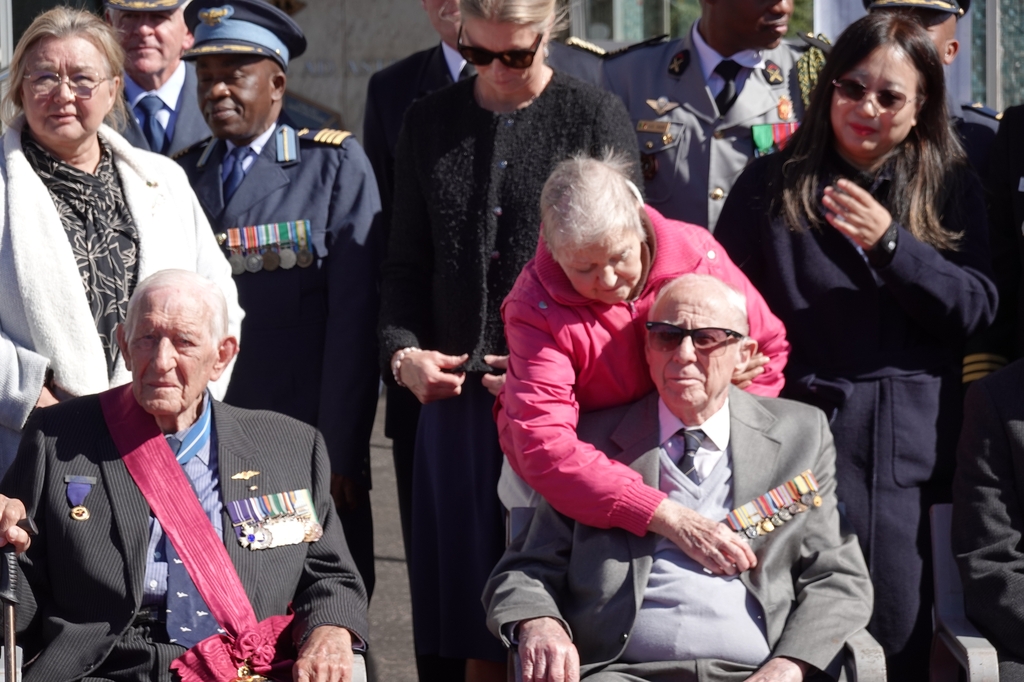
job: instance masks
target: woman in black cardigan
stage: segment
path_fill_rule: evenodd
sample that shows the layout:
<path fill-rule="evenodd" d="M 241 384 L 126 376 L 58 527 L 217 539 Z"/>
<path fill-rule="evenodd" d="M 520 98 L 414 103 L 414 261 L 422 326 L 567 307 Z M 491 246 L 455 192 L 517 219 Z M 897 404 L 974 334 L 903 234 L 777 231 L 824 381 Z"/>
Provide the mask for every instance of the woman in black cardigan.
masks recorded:
<path fill-rule="evenodd" d="M 802 125 L 783 152 L 755 161 L 738 180 L 722 213 L 715 235 L 785 323 L 792 346 L 783 395 L 820 406 L 830 416 L 836 445 L 838 493 L 863 548 L 875 585 L 875 611 L 870 629 L 887 651 L 891 679 L 927 679 L 931 597 L 927 510 L 933 501 L 946 499 L 961 416 L 960 361 L 966 337 L 992 322 L 996 306 L 982 192 L 948 123 L 942 65 L 926 33 L 912 21 L 890 12 L 874 12 L 850 26 L 833 47 Z"/>
<path fill-rule="evenodd" d="M 502 679 L 504 658 L 504 647 L 487 631 L 479 595 L 505 544 L 503 514 L 496 492 L 502 457 L 491 412 L 507 353 L 499 307 L 523 267 L 534 255 L 539 233 L 539 198 L 543 184 L 556 163 L 580 151 L 597 155 L 610 147 L 637 159 L 635 136 L 625 107 L 615 96 L 550 69 L 542 59 L 555 20 L 556 0 L 530 0 L 516 3 L 491 0 L 462 0 L 461 54 L 477 67 L 478 74 L 418 101 L 408 110 L 396 153 L 394 214 L 383 280 L 380 331 L 385 380 L 409 388 L 425 406 L 421 412 L 414 461 L 411 578 L 417 654 L 470 660 L 467 679 Z"/>

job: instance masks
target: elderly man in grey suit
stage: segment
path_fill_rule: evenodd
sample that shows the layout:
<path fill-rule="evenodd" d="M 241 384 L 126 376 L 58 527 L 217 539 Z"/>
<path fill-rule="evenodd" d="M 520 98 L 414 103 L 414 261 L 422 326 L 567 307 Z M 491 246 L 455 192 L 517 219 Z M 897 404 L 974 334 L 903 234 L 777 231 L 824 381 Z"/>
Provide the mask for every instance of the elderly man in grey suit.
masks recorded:
<path fill-rule="evenodd" d="M 183 9 L 189 0 L 105 0 L 106 19 L 117 32 L 119 41 L 125 52 L 125 73 L 124 94 L 130 114 L 122 134 L 136 147 L 171 156 L 212 135 L 198 106 L 196 67 L 181 60 L 183 53 L 193 45 L 194 39 L 184 22 Z"/>
<path fill-rule="evenodd" d="M 693 541 L 708 549 L 724 538 L 749 543 L 750 554 L 735 566 L 717 567 L 718 575 L 689 558 L 668 538 L 652 532 L 641 539 L 619 529 L 598 529 L 576 523 L 542 502 L 526 531 L 520 532 L 493 573 L 483 597 L 492 631 L 510 645 L 517 641 L 525 682 L 586 679 L 590 681 L 796 682 L 821 671 L 836 674 L 844 641 L 868 623 L 872 608 L 872 586 L 856 538 L 841 531 L 835 491 L 835 450 L 824 413 L 803 404 L 754 396 L 731 387 L 730 380 L 757 348 L 748 336 L 744 296 L 708 275 L 686 275 L 666 285 L 650 312 L 646 354 L 657 391 L 633 404 L 583 417 L 578 429 L 582 437 L 643 474 L 645 481 L 706 519 Z"/>
<path fill-rule="evenodd" d="M 97 395 L 80 397 L 31 414 L 16 459 L 0 485 L 0 542 L 14 544 L 26 587 L 18 613 L 19 641 L 26 654 L 25 682 L 71 680 L 132 682 L 248 678 L 268 674 L 273 663 L 299 682 L 348 682 L 363 664 L 352 648 L 363 646 L 367 630 L 365 590 L 351 558 L 329 492 L 330 468 L 322 437 L 313 428 L 278 414 L 238 409 L 213 400 L 206 389 L 237 353 L 238 341 L 227 333 L 225 303 L 219 288 L 197 274 L 165 269 L 138 283 L 117 338 L 133 383 Z M 37 522 L 40 535 L 31 539 L 15 522 L 30 516 Z M 214 670 L 197 678 L 185 674 L 205 667 Z"/>
<path fill-rule="evenodd" d="M 746 164 L 757 154 L 768 153 L 793 132 L 804 108 L 796 66 L 805 47 L 783 41 L 793 9 L 793 0 L 700 0 L 701 16 L 681 38 L 666 42 L 648 42 L 605 60 L 605 87 L 622 97 L 636 127 L 648 203 L 669 218 L 704 226 L 713 231 L 729 191 Z"/>

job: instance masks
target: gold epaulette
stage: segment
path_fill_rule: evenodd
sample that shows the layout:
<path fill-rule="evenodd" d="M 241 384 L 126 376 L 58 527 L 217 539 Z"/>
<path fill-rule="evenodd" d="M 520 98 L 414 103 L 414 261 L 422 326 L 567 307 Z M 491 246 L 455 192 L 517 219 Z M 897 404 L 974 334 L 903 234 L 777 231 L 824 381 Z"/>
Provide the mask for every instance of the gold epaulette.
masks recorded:
<path fill-rule="evenodd" d="M 210 136 L 184 148 L 174 153 L 170 158 L 175 160 L 186 155 L 194 150 L 204 146 L 212 140 L 212 136 Z"/>
<path fill-rule="evenodd" d="M 607 50 L 595 44 L 575 36 L 571 36 L 565 41 L 565 45 L 571 47 L 583 50 L 602 57 L 607 55 Z"/>
<path fill-rule="evenodd" d="M 351 132 L 328 128 L 318 129 L 301 128 L 296 134 L 300 139 L 311 140 L 318 143 L 337 146 L 341 146 L 346 139 L 353 135 Z"/>
<path fill-rule="evenodd" d="M 663 44 L 669 40 L 669 36 L 665 34 L 637 43 L 620 48 L 606 53 L 605 56 L 607 58 L 619 56 L 640 48 Z"/>
<path fill-rule="evenodd" d="M 962 382 L 965 384 L 975 381 L 984 377 L 991 373 L 1003 368 L 1008 364 L 1008 359 L 1001 355 L 989 353 L 974 353 L 965 356 L 963 360 L 963 367 Z"/>
<path fill-rule="evenodd" d="M 809 105 L 811 93 L 818 81 L 819 74 L 824 67 L 830 42 L 826 36 L 820 34 L 815 38 L 809 34 L 805 35 L 799 35 L 810 47 L 797 60 L 796 64 L 798 81 L 801 93 L 801 98 L 805 108 Z"/>

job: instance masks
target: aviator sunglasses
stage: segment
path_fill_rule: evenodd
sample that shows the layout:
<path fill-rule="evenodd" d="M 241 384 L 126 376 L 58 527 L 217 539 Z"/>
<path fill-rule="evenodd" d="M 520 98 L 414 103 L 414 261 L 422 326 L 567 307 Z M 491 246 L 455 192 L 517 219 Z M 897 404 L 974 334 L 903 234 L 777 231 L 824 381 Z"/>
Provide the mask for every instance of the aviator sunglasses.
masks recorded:
<path fill-rule="evenodd" d="M 540 46 L 544 34 L 539 34 L 531 49 L 524 49 L 508 50 L 501 52 L 493 52 L 484 48 L 462 45 L 461 40 L 462 29 L 460 25 L 457 43 L 457 49 L 461 56 L 470 64 L 477 66 L 485 66 L 490 64 L 494 59 L 498 59 L 506 67 L 514 69 L 524 69 L 530 67 Z"/>
<path fill-rule="evenodd" d="M 886 89 L 876 91 L 869 91 L 866 86 L 854 80 L 842 78 L 833 80 L 832 84 L 844 99 L 854 102 L 859 102 L 870 92 L 874 95 L 874 104 L 880 113 L 884 112 L 897 113 L 910 100 L 902 93 Z"/>
<path fill-rule="evenodd" d="M 702 352 L 709 352 L 719 347 L 731 338 L 743 339 L 744 335 L 731 329 L 708 327 L 710 328 L 684 329 L 672 324 L 661 322 L 647 322 L 648 338 L 650 346 L 656 351 L 665 352 L 671 352 L 678 348 L 688 335 L 691 339 L 695 350 Z"/>

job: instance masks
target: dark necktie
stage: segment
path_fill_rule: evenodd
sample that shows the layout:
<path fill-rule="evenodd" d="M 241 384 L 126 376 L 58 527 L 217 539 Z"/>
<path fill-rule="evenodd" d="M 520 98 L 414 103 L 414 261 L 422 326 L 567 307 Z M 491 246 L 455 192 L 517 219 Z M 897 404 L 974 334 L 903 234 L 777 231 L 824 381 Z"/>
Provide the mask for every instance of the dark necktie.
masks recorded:
<path fill-rule="evenodd" d="M 733 105 L 737 98 L 736 77 L 742 68 L 736 61 L 726 59 L 720 62 L 714 70 L 717 73 L 724 79 L 725 83 L 723 88 L 715 99 L 720 115 L 724 117 L 728 111 Z"/>
<path fill-rule="evenodd" d="M 466 80 L 476 75 L 476 69 L 472 64 L 468 63 L 464 64 L 460 72 L 458 80 L 461 81 Z"/>
<path fill-rule="evenodd" d="M 156 114 L 163 109 L 163 102 L 158 96 L 149 94 L 143 97 L 136 106 L 143 111 L 142 130 L 152 152 L 163 153 L 166 142 L 165 130 L 157 118 Z"/>
<path fill-rule="evenodd" d="M 165 534 L 162 543 L 167 564 L 166 625 L 169 639 L 173 643 L 189 648 L 218 632 L 219 627 L 193 582 L 177 552 Z M 177 455 L 181 442 L 173 436 L 165 436 L 173 452 Z"/>
<path fill-rule="evenodd" d="M 701 478 L 695 467 L 695 455 L 704 439 L 705 435 L 703 431 L 698 429 L 691 430 L 682 430 L 676 434 L 677 439 L 681 434 L 684 442 L 684 453 L 677 464 L 680 470 L 697 485 L 701 483 Z"/>
<path fill-rule="evenodd" d="M 223 192 L 225 204 L 229 201 L 242 182 L 246 174 L 244 167 L 244 160 L 253 152 L 250 146 L 241 146 L 234 149 L 226 156 L 223 162 Z"/>

